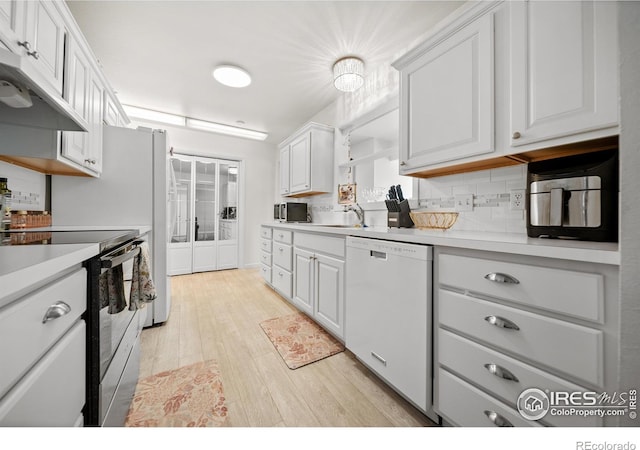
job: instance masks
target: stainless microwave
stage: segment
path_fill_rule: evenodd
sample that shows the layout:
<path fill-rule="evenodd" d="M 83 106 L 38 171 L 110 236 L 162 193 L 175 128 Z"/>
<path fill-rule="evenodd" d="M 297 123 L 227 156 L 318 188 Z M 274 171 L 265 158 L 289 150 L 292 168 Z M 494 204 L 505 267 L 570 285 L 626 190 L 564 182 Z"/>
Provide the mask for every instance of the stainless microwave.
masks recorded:
<path fill-rule="evenodd" d="M 307 203 L 287 202 L 274 204 L 274 220 L 282 222 L 309 222 L 308 209 Z"/>

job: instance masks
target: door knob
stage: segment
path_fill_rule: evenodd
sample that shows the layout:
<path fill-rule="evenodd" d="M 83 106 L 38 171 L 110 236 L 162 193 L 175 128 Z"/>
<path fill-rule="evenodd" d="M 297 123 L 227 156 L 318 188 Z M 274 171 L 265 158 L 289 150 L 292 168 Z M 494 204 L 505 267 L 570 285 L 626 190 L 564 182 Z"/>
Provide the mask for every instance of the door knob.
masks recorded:
<path fill-rule="evenodd" d="M 512 137 L 515 141 L 515 139 L 520 139 L 521 137 L 521 133 L 517 131 L 516 131 L 514 132 L 513 133 Z"/>

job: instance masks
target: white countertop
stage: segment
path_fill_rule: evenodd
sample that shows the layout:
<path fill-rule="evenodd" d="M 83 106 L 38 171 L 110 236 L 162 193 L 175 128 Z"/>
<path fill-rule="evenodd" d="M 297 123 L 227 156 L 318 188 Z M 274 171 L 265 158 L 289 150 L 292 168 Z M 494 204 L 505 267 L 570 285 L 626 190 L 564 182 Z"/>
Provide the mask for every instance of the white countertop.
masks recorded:
<path fill-rule="evenodd" d="M 512 233 L 478 232 L 446 230 L 421 230 L 414 228 L 367 227 L 363 228 L 323 226 L 319 224 L 289 224 L 272 222 L 263 224 L 263 226 L 282 228 L 300 231 L 335 234 L 347 236 L 354 236 L 422 244 L 451 247 L 534 256 L 616 265 L 620 265 L 620 254 L 618 244 L 614 243 L 578 241 L 556 239 L 530 238 L 526 234 Z"/>
<path fill-rule="evenodd" d="M 27 293 L 33 285 L 53 277 L 57 274 L 94 256 L 99 253 L 99 243 L 93 244 L 73 244 L 6 246 L 0 247 L 0 307 Z"/>
<path fill-rule="evenodd" d="M 112 230 L 137 230 L 141 236 L 148 233 L 152 230 L 152 226 L 142 225 L 134 225 L 112 226 L 80 226 L 58 225 L 53 225 L 55 226 L 36 228 L 30 228 L 24 231 L 80 231 L 87 230 L 91 231 Z"/>

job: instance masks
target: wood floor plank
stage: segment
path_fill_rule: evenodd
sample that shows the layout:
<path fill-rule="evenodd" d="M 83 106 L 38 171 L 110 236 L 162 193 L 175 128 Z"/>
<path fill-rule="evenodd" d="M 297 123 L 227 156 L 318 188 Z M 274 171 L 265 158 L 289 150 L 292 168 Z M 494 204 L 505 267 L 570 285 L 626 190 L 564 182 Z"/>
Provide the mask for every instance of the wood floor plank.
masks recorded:
<path fill-rule="evenodd" d="M 165 324 L 142 330 L 141 377 L 193 363 L 213 359 L 218 362 L 228 413 L 227 427 L 384 427 L 388 426 L 417 427 L 432 424 L 427 418 L 409 403 L 387 386 L 347 351 L 295 370 L 288 368 L 260 326 L 262 321 L 298 311 L 264 282 L 258 269 L 244 269 L 202 273 L 171 277 L 172 306 L 169 319 Z"/>

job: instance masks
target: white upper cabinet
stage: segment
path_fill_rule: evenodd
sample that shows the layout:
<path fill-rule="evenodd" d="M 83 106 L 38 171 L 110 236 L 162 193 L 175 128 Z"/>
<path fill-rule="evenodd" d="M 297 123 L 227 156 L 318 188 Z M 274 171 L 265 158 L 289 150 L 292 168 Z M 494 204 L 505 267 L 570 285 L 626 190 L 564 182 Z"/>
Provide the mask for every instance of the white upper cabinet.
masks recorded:
<path fill-rule="evenodd" d="M 333 188 L 334 154 L 334 128 L 324 125 L 317 124 L 311 122 L 306 125 L 280 144 L 280 195 L 300 197 L 332 192 Z"/>
<path fill-rule="evenodd" d="M 55 4 L 49 1 L 28 1 L 26 5 L 26 30 L 24 46 L 27 55 L 31 56 L 40 73 L 54 86 L 58 93 L 62 93 L 64 57 L 65 22 Z"/>
<path fill-rule="evenodd" d="M 487 14 L 466 25 L 454 34 L 426 49 L 406 63 L 401 63 L 400 150 L 400 174 L 411 173 L 417 168 L 441 162 L 455 160 L 494 151 L 494 72 L 493 14 Z"/>
<path fill-rule="evenodd" d="M 290 192 L 290 147 L 287 145 L 280 149 L 280 196 L 287 196 Z"/>
<path fill-rule="evenodd" d="M 23 41 L 25 20 L 25 10 L 26 2 L 15 0 L 9 0 L 7 1 L 0 1 L 0 41 L 4 43 L 7 48 L 15 52 L 19 50 L 18 42 Z"/>
<path fill-rule="evenodd" d="M 66 29 L 64 19 L 54 3 L 50 1 L 25 1 L 9 0 L 0 2 L 0 40 L 5 44 L 7 48 L 19 54 L 28 56 L 33 65 L 42 76 L 44 81 L 48 82 L 58 93 L 62 94 L 64 61 L 64 44 Z"/>
<path fill-rule="evenodd" d="M 293 141 L 290 145 L 290 191 L 293 193 L 301 192 L 309 189 L 311 182 L 311 132 L 307 132 Z"/>
<path fill-rule="evenodd" d="M 511 44 L 511 145 L 518 146 L 539 141 L 617 126 L 618 122 L 617 39 L 617 7 L 616 2 L 540 1 L 510 3 Z"/>

